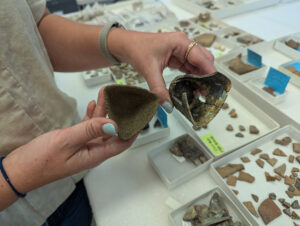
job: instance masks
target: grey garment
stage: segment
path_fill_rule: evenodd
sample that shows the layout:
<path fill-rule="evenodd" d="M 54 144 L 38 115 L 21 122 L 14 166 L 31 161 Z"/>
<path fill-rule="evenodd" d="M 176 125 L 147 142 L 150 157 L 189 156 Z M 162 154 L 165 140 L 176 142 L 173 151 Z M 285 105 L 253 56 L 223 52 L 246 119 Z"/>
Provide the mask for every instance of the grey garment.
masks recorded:
<path fill-rule="evenodd" d="M 37 27 L 37 23 L 41 18 L 45 10 L 45 0 L 1 0 L 0 15 L 0 139 L 0 155 L 5 155 L 20 146 L 30 141 L 34 138 L 44 133 L 55 129 L 68 127 L 73 124 L 78 122 L 78 115 L 76 111 L 76 102 L 58 89 L 55 83 L 53 75 L 53 69 Z M 28 193 L 25 199 L 20 199 L 0 213 L 0 225 L 10 226 L 27 225 L 33 226 L 42 224 L 51 213 L 71 194 L 75 187 L 75 183 L 82 178 L 82 174 L 72 177 L 66 178 L 47 185 Z"/>

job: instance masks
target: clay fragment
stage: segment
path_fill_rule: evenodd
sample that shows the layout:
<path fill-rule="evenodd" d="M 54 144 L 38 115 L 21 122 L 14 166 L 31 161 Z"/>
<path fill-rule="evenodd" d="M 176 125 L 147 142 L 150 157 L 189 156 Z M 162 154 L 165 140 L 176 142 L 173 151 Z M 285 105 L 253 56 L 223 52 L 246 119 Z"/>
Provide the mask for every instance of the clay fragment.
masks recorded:
<path fill-rule="evenodd" d="M 295 189 L 293 193 L 294 196 L 300 196 L 300 190 L 299 189 Z"/>
<path fill-rule="evenodd" d="M 236 109 L 232 109 L 229 113 L 230 117 L 233 118 L 237 118 L 238 116 L 238 115 L 235 110 Z"/>
<path fill-rule="evenodd" d="M 286 164 L 282 164 L 282 165 L 274 169 L 274 172 L 278 174 L 279 176 L 284 177 L 284 176 L 286 169 Z"/>
<path fill-rule="evenodd" d="M 285 181 L 283 182 L 287 185 L 293 185 L 295 182 L 295 180 L 290 177 L 286 176 L 285 177 Z"/>
<path fill-rule="evenodd" d="M 261 216 L 264 223 L 267 224 L 269 223 L 278 217 L 282 215 L 281 211 L 278 206 L 274 203 L 274 201 L 270 199 L 265 199 L 260 205 L 258 209 L 258 211 L 260 215 Z"/>
<path fill-rule="evenodd" d="M 300 218 L 298 214 L 294 211 L 292 211 L 292 219 L 299 220 L 300 220 Z"/>
<path fill-rule="evenodd" d="M 261 159 L 257 159 L 256 162 L 259 167 L 263 168 L 264 167 L 264 163 Z"/>
<path fill-rule="evenodd" d="M 292 175 L 294 178 L 298 177 L 298 173 L 294 172 L 292 172 Z"/>
<path fill-rule="evenodd" d="M 259 217 L 257 211 L 256 211 L 254 206 L 251 201 L 246 201 L 248 202 L 243 202 L 243 203 L 245 206 L 249 211 L 252 215 L 258 218 Z"/>
<path fill-rule="evenodd" d="M 262 89 L 266 92 L 273 96 L 276 96 L 275 91 L 272 87 L 266 86 L 265 85 Z"/>
<path fill-rule="evenodd" d="M 292 202 L 291 207 L 294 209 L 300 209 L 300 206 L 298 200 L 296 200 Z"/>
<path fill-rule="evenodd" d="M 157 119 L 154 124 L 154 128 L 161 128 L 162 126 L 160 120 Z"/>
<path fill-rule="evenodd" d="M 224 103 L 222 107 L 223 110 L 225 110 L 229 108 L 229 107 L 228 103 Z"/>
<path fill-rule="evenodd" d="M 273 200 L 276 200 L 276 194 L 274 193 L 269 193 L 269 198 Z"/>
<path fill-rule="evenodd" d="M 254 155 L 258 154 L 259 153 L 263 151 L 260 149 L 256 149 L 252 151 L 251 154 Z"/>
<path fill-rule="evenodd" d="M 281 204 L 286 200 L 284 198 L 279 198 L 278 200 Z"/>
<path fill-rule="evenodd" d="M 259 198 L 257 195 L 253 194 L 251 194 L 252 197 L 255 202 L 258 202 Z"/>
<path fill-rule="evenodd" d="M 274 149 L 273 153 L 274 155 L 286 157 L 287 156 L 281 149 L 277 148 L 275 149 Z"/>
<path fill-rule="evenodd" d="M 249 130 L 251 135 L 252 134 L 259 134 L 259 130 L 253 125 L 250 125 Z"/>
<path fill-rule="evenodd" d="M 298 49 L 300 45 L 300 43 L 296 41 L 295 41 L 292 39 L 289 40 L 284 43 L 291 48 L 296 49 L 294 50 L 298 50 Z"/>
<path fill-rule="evenodd" d="M 200 13 L 198 17 L 199 21 L 204 22 L 205 22 L 209 21 L 211 17 L 210 13 L 206 12 L 207 13 Z"/>
<path fill-rule="evenodd" d="M 239 130 L 242 132 L 246 130 L 246 129 L 243 125 L 239 125 Z"/>
<path fill-rule="evenodd" d="M 241 157 L 241 160 L 245 163 L 251 162 L 250 161 L 250 159 L 248 157 L 244 156 L 245 157 Z"/>
<path fill-rule="evenodd" d="M 300 179 L 298 177 L 296 180 L 295 186 L 299 191 L 300 189 Z"/>
<path fill-rule="evenodd" d="M 212 45 L 216 38 L 216 35 L 210 33 L 207 33 L 200 35 L 194 38 L 194 39 L 198 44 L 203 46 L 206 47 L 210 47 Z"/>
<path fill-rule="evenodd" d="M 197 213 L 194 206 L 190 206 L 185 214 L 183 218 L 184 221 L 191 221 L 197 217 Z"/>
<path fill-rule="evenodd" d="M 228 126 L 227 124 L 226 130 L 229 131 L 233 131 L 233 128 L 231 124 L 229 124 Z"/>
<path fill-rule="evenodd" d="M 231 186 L 236 186 L 237 178 L 238 177 L 234 176 L 230 175 L 231 176 L 228 176 L 227 180 L 227 184 Z"/>
<path fill-rule="evenodd" d="M 289 198 L 293 198 L 294 197 L 294 193 L 288 190 L 286 191 L 285 191 Z"/>
<path fill-rule="evenodd" d="M 241 59 L 242 55 L 240 53 L 236 58 L 232 59 L 229 64 L 229 69 L 238 74 L 241 75 L 245 74 L 258 69 L 258 67 L 248 64 L 244 63 Z"/>
<path fill-rule="evenodd" d="M 241 171 L 239 174 L 238 178 L 237 179 L 237 180 L 244 181 L 249 183 L 253 183 L 255 179 L 255 177 L 254 177 L 248 173 Z"/>
<path fill-rule="evenodd" d="M 234 135 L 237 137 L 243 138 L 245 136 L 241 133 L 239 132 Z"/>
<path fill-rule="evenodd" d="M 286 146 L 290 143 L 292 142 L 291 138 L 287 136 L 288 137 L 285 137 L 281 139 L 276 139 L 275 142 L 276 144 L 280 144 L 281 145 Z"/>
<path fill-rule="evenodd" d="M 295 191 L 295 187 L 291 185 L 288 187 L 288 191 L 293 192 Z"/>
<path fill-rule="evenodd" d="M 299 172 L 300 170 L 299 168 L 295 167 L 293 167 L 291 171 L 292 172 Z"/>
<path fill-rule="evenodd" d="M 275 181 L 276 179 L 276 177 L 272 176 L 267 172 L 265 172 L 266 181 L 268 182 L 271 181 Z"/>
<path fill-rule="evenodd" d="M 276 180 L 281 181 L 282 177 L 278 175 L 275 175 Z"/>
<path fill-rule="evenodd" d="M 265 153 L 262 154 L 261 153 L 259 157 L 267 161 L 269 159 L 270 159 L 269 155 Z"/>
<path fill-rule="evenodd" d="M 248 45 L 253 41 L 254 37 L 251 35 L 244 35 L 246 36 L 238 37 L 237 40 L 238 42 Z"/>
<path fill-rule="evenodd" d="M 300 154 L 300 143 L 293 143 L 293 151 L 296 153 Z"/>
<path fill-rule="evenodd" d="M 285 207 L 287 208 L 291 208 L 289 207 L 291 206 L 289 202 L 285 201 L 281 204 Z"/>
<path fill-rule="evenodd" d="M 290 217 L 292 216 L 292 214 L 290 208 L 287 208 L 283 210 L 284 213 Z"/>
<path fill-rule="evenodd" d="M 236 172 L 240 171 L 244 169 L 244 166 L 241 164 L 229 164 L 224 167 L 216 168 L 217 172 L 219 173 L 222 178 L 225 178 L 235 173 Z"/>
<path fill-rule="evenodd" d="M 296 159 L 297 162 L 300 163 L 300 156 L 297 156 Z"/>
<path fill-rule="evenodd" d="M 271 158 L 267 160 L 268 163 L 272 166 L 273 166 L 277 163 L 277 159 L 273 158 Z"/>
<path fill-rule="evenodd" d="M 289 155 L 288 161 L 291 163 L 293 163 L 295 158 L 293 155 Z"/>
<path fill-rule="evenodd" d="M 232 191 L 236 194 L 234 195 L 238 195 L 240 193 L 238 191 L 233 189 Z"/>
<path fill-rule="evenodd" d="M 182 27 L 186 27 L 190 25 L 190 22 L 188 21 L 179 21 L 179 25 Z"/>

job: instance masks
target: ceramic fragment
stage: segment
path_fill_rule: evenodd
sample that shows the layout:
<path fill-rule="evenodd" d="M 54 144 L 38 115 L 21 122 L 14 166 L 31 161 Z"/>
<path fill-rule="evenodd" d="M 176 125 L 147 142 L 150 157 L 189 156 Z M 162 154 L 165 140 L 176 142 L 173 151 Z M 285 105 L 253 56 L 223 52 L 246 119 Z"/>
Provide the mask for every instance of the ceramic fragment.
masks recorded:
<path fill-rule="evenodd" d="M 255 202 L 258 202 L 259 198 L 257 195 L 253 194 L 251 194 L 252 197 Z"/>
<path fill-rule="evenodd" d="M 288 137 L 285 137 L 281 139 L 275 139 L 275 143 L 278 144 L 285 146 L 286 146 L 293 141 L 292 140 L 291 138 L 287 136 Z"/>
<path fill-rule="evenodd" d="M 262 168 L 264 167 L 264 163 L 261 159 L 257 159 L 256 162 L 257 165 Z"/>
<path fill-rule="evenodd" d="M 197 216 L 197 213 L 194 207 L 195 206 L 190 206 L 185 214 L 183 218 L 184 221 L 190 221 L 194 220 Z"/>
<path fill-rule="evenodd" d="M 295 158 L 293 155 L 289 155 L 288 161 L 291 163 L 293 163 Z"/>
<path fill-rule="evenodd" d="M 244 156 L 245 157 L 241 157 L 241 160 L 245 163 L 251 162 L 250 161 L 250 159 L 248 157 Z"/>
<path fill-rule="evenodd" d="M 236 137 L 243 138 L 245 136 L 241 133 L 239 132 L 235 134 Z"/>
<path fill-rule="evenodd" d="M 241 171 L 240 171 L 239 175 L 237 179 L 237 180 L 244 181 L 249 183 L 253 183 L 255 179 L 256 178 L 251 175 L 251 174 Z"/>
<path fill-rule="evenodd" d="M 274 169 L 274 172 L 278 174 L 279 176 L 284 177 L 284 176 L 286 169 L 286 164 L 282 164 L 282 165 Z"/>
<path fill-rule="evenodd" d="M 227 180 L 227 184 L 231 186 L 236 186 L 237 177 L 235 176 L 229 175 L 231 176 L 228 176 Z"/>
<path fill-rule="evenodd" d="M 281 149 L 277 148 L 275 150 L 274 148 L 273 155 L 274 155 L 286 157 L 287 156 Z"/>
<path fill-rule="evenodd" d="M 293 185 L 295 182 L 295 180 L 290 177 L 286 176 L 285 177 L 285 181 L 283 182 L 287 185 Z"/>
<path fill-rule="evenodd" d="M 260 149 L 256 149 L 252 151 L 251 154 L 254 155 L 258 154 L 259 153 L 263 151 Z"/>
<path fill-rule="evenodd" d="M 292 202 L 291 207 L 294 209 L 300 209 L 300 206 L 298 200 L 296 200 Z"/>
<path fill-rule="evenodd" d="M 238 191 L 233 189 L 232 191 L 236 194 L 234 195 L 238 195 L 240 193 Z"/>
<path fill-rule="evenodd" d="M 195 41 L 200 45 L 206 47 L 210 47 L 212 45 L 216 38 L 216 35 L 211 33 L 206 33 L 201 35 L 200 35 L 194 38 Z"/>
<path fill-rule="evenodd" d="M 273 166 L 277 163 L 277 159 L 273 158 L 271 158 L 267 160 L 268 163 L 272 166 Z"/>
<path fill-rule="evenodd" d="M 274 203 L 274 201 L 270 199 L 265 199 L 260 205 L 258 209 L 258 211 L 260 215 L 261 216 L 264 223 L 267 224 L 269 223 L 278 217 L 282 215 L 281 211 L 278 206 Z"/>
<path fill-rule="evenodd" d="M 261 154 L 258 156 L 262 159 L 266 160 L 270 159 L 269 155 L 265 153 Z"/>
<path fill-rule="evenodd" d="M 246 129 L 243 125 L 239 125 L 239 130 L 242 132 L 246 130 Z"/>
<path fill-rule="evenodd" d="M 274 193 L 269 193 L 269 198 L 273 200 L 276 200 L 276 194 Z"/>
<path fill-rule="evenodd" d="M 225 178 L 235 173 L 236 172 L 243 170 L 244 168 L 243 164 L 227 164 L 226 166 L 218 168 L 216 168 L 217 172 L 219 173 L 222 178 Z"/>
<path fill-rule="evenodd" d="M 243 202 L 243 203 L 245 206 L 249 211 L 252 215 L 258 218 L 259 217 L 257 211 L 256 211 L 254 206 L 251 201 L 246 201 L 248 202 Z"/>
<path fill-rule="evenodd" d="M 226 130 L 229 131 L 233 131 L 233 128 L 231 124 L 229 124 L 228 126 L 227 124 Z"/>
<path fill-rule="evenodd" d="M 293 151 L 296 153 L 300 154 L 300 143 L 293 143 Z"/>
<path fill-rule="evenodd" d="M 283 210 L 284 213 L 290 217 L 292 216 L 292 214 L 290 208 L 287 208 Z"/>
<path fill-rule="evenodd" d="M 238 116 L 238 115 L 235 110 L 236 109 L 232 109 L 229 113 L 230 117 L 233 118 L 237 118 Z"/>
<path fill-rule="evenodd" d="M 251 124 L 249 128 L 250 134 L 259 134 L 259 130 L 255 127 L 257 126 L 252 125 Z"/>
<path fill-rule="evenodd" d="M 244 63 L 241 59 L 242 55 L 240 54 L 235 58 L 230 61 L 229 65 L 229 69 L 236 73 L 240 75 L 242 75 L 244 74 L 258 69 L 258 67 L 248 64 Z"/>
<path fill-rule="evenodd" d="M 224 103 L 222 107 L 223 110 L 225 110 L 229 108 L 229 107 L 228 103 Z"/>

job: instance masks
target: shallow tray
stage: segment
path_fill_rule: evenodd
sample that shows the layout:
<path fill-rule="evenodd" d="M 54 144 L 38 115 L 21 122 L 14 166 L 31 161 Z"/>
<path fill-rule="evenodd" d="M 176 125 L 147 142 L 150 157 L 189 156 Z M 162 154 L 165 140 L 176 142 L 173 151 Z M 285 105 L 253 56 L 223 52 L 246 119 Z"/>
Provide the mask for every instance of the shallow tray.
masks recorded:
<path fill-rule="evenodd" d="M 185 160 L 183 156 L 184 161 L 180 161 L 168 150 L 175 142 L 179 137 L 177 137 L 161 145 L 148 153 L 148 157 L 149 161 L 160 177 L 167 187 L 170 189 L 174 188 L 196 176 L 198 174 L 206 170 L 212 161 L 213 157 L 205 147 L 195 139 L 192 137 L 195 141 L 200 149 L 201 149 L 208 160 L 204 163 L 197 166 L 195 166 L 191 161 Z M 187 134 L 181 135 L 183 136 Z"/>
<path fill-rule="evenodd" d="M 240 75 L 236 73 L 229 69 L 229 65 L 231 60 L 238 56 L 240 54 L 242 54 L 242 61 L 246 63 L 248 63 L 247 60 L 247 49 L 245 48 L 240 48 L 234 50 L 227 54 L 216 59 L 215 64 L 217 68 L 221 68 L 219 69 L 226 72 L 226 75 L 232 76 L 243 82 L 247 82 L 248 81 L 251 79 L 255 78 L 262 74 L 263 74 L 267 71 L 267 67 L 263 64 L 264 65 L 260 68 L 251 72 L 246 73 L 242 75 Z"/>
<path fill-rule="evenodd" d="M 279 66 L 279 70 L 288 75 L 291 76 L 291 81 L 295 86 L 300 87 L 300 76 L 297 75 L 286 69 L 286 67 L 290 66 L 295 63 L 300 63 L 300 59 L 296 60 L 290 61 L 286 63 Z M 300 95 L 300 92 L 299 93 Z"/>
<path fill-rule="evenodd" d="M 178 117 L 179 120 L 188 131 L 199 139 L 204 136 L 208 134 L 213 134 L 218 141 L 225 150 L 225 152 L 219 152 L 215 157 L 220 157 L 233 151 L 279 128 L 279 124 L 264 112 L 256 106 L 241 94 L 232 88 L 225 102 L 229 104 L 229 108 L 225 110 L 221 109 L 217 116 L 210 122 L 207 129 L 203 129 L 196 131 L 192 128 L 192 124 L 180 113 L 177 111 L 174 112 L 176 117 Z M 246 130 L 245 132 L 241 132 L 245 136 L 242 138 L 236 137 L 235 134 L 239 131 L 238 126 L 241 125 L 245 126 Z M 260 130 L 259 134 L 255 135 L 249 133 L 249 125 L 254 125 Z M 230 118 L 229 112 L 234 108 L 238 114 L 238 118 Z M 230 132 L 226 130 L 226 126 L 230 123 L 235 130 Z"/>
<path fill-rule="evenodd" d="M 300 51 L 298 51 L 290 47 L 285 44 L 285 41 L 287 41 L 291 39 L 296 40 L 294 41 L 300 42 L 300 33 L 297 33 L 290 35 L 276 40 L 274 44 L 274 48 L 278 51 L 291 58 L 292 59 L 300 59 Z"/>
<path fill-rule="evenodd" d="M 264 83 L 266 75 L 266 74 L 262 77 L 256 78 L 252 80 L 250 80 L 248 84 L 254 89 L 252 90 L 261 96 L 259 97 L 261 97 L 267 101 L 275 105 L 283 102 L 287 99 L 286 98 L 289 94 L 287 90 L 282 94 L 277 94 L 279 93 L 274 92 L 275 96 L 274 96 L 267 92 L 262 89 L 265 87 Z"/>
<path fill-rule="evenodd" d="M 232 5 L 228 4 L 229 1 L 223 0 L 225 1 L 218 1 L 225 7 L 215 10 L 211 10 L 201 6 L 201 3 L 205 2 L 205 0 L 184 0 L 186 1 L 178 0 L 173 0 L 174 3 L 179 6 L 196 15 L 200 12 L 202 11 L 206 11 L 211 13 L 213 17 L 220 19 L 240 14 L 259 9 L 271 6 L 276 4 L 280 1 L 278 0 L 240 0 L 230 1 L 232 2 L 236 2 L 236 4 Z"/>
<path fill-rule="evenodd" d="M 232 201 L 224 192 L 220 187 L 216 187 L 211 190 L 190 201 L 176 209 L 170 213 L 169 218 L 173 225 L 176 226 L 188 226 L 192 225 L 188 222 L 183 221 L 182 219 L 185 213 L 190 206 L 198 204 L 199 205 L 204 204 L 209 205 L 210 200 L 214 193 L 217 192 L 223 200 L 225 205 L 227 208 L 234 221 L 238 221 L 237 220 L 241 222 L 243 226 L 249 226 L 251 225 L 247 218 L 245 216 Z"/>
<path fill-rule="evenodd" d="M 276 175 L 272 170 L 285 162 L 287 166 L 286 173 L 289 177 L 292 166 L 299 168 L 299 164 L 295 159 L 293 164 L 288 162 L 288 157 L 282 157 L 273 155 L 272 153 L 275 148 L 279 148 L 284 151 L 287 155 L 291 154 L 296 155 L 292 150 L 292 144 L 284 146 L 273 143 L 276 138 L 282 138 L 286 136 L 290 136 L 294 142 L 300 142 L 300 132 L 291 126 L 287 126 L 267 135 L 252 143 L 211 164 L 210 171 L 211 175 L 230 197 L 244 214 L 248 217 L 252 224 L 264 225 L 261 217 L 257 218 L 253 217 L 244 206 L 242 202 L 247 201 L 251 201 L 257 210 L 260 203 L 267 198 L 269 193 L 274 192 L 277 196 L 275 202 L 280 209 L 283 209 L 282 205 L 279 203 L 278 198 L 283 198 L 289 202 L 292 200 L 284 193 L 288 186 L 284 184 L 283 179 L 281 181 L 267 182 L 266 181 L 264 173 L 266 171 L 272 175 Z M 251 184 L 246 182 L 238 181 L 235 187 L 229 186 L 223 178 L 217 173 L 216 168 L 221 167 L 229 163 L 242 163 L 240 159 L 241 156 L 246 156 L 250 159 L 250 163 L 244 163 L 245 171 L 251 174 L 255 177 L 255 181 Z M 263 153 L 268 153 L 271 158 L 275 157 L 278 161 L 273 167 L 266 162 L 263 169 L 258 166 L 254 161 L 259 158 L 259 154 L 254 156 L 249 153 L 257 148 L 261 149 Z M 284 225 L 293 225 L 293 220 L 283 213 L 282 215 L 267 225 L 273 226 Z M 251 194 L 256 194 L 259 198 L 258 204 L 252 199 Z M 238 196 L 234 194 L 231 189 L 239 190 Z M 300 216 L 300 210 L 293 210 Z"/>
<path fill-rule="evenodd" d="M 170 133 L 170 129 L 169 127 L 165 128 L 163 127 L 159 128 L 155 128 L 154 125 L 155 121 L 158 119 L 156 115 L 155 115 L 151 121 L 149 123 L 149 128 L 145 131 L 141 131 L 136 140 L 132 145 L 131 148 L 136 148 L 141 146 L 155 141 L 161 139 L 168 137 L 169 137 Z"/>
<path fill-rule="evenodd" d="M 81 75 L 83 79 L 87 86 L 93 86 L 97 85 L 102 84 L 113 81 L 111 72 L 108 68 L 104 68 L 102 69 L 86 71 L 82 72 Z"/>

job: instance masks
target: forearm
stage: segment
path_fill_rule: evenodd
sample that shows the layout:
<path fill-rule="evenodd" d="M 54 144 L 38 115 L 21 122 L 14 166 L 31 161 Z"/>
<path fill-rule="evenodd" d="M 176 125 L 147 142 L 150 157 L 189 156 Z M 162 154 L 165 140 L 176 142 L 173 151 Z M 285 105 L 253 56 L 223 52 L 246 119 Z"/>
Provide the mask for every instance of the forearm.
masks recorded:
<path fill-rule="evenodd" d="M 99 45 L 99 37 L 102 27 L 102 26 L 87 25 L 74 22 L 59 16 L 50 14 L 46 14 L 41 20 L 38 26 L 52 64 L 56 71 L 79 71 L 92 69 L 109 66 L 111 65 L 104 57 L 101 52 Z M 114 29 L 109 33 L 108 48 L 114 56 L 118 55 L 118 52 L 123 50 L 126 46 L 121 41 L 125 39 L 128 32 L 122 29 Z M 114 42 L 116 41 L 110 42 L 110 39 L 115 40 L 119 38 L 120 41 Z"/>

